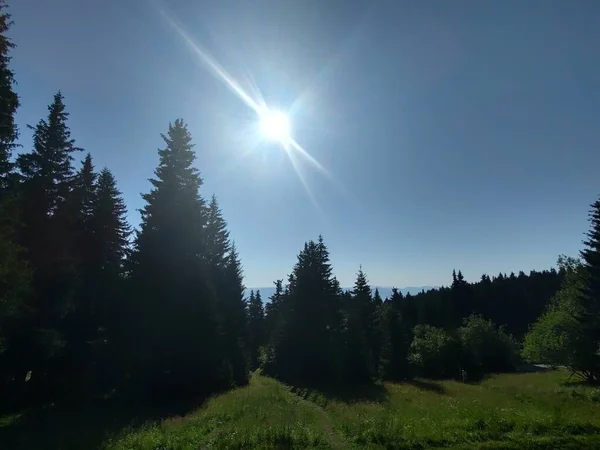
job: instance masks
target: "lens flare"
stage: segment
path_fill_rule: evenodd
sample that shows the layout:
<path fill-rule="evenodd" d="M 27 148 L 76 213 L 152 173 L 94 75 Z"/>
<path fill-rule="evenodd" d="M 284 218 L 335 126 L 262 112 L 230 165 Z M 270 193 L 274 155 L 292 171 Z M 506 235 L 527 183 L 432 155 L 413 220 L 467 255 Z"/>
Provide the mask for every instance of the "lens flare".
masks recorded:
<path fill-rule="evenodd" d="M 267 139 L 280 143 L 288 156 L 307 194 L 317 209 L 319 208 L 301 170 L 297 156 L 301 156 L 314 167 L 327 176 L 330 180 L 334 181 L 328 171 L 291 136 L 291 125 L 289 117 L 282 111 L 270 109 L 266 104 L 257 86 L 253 83 L 249 93 L 243 89 L 239 82 L 235 79 L 207 52 L 191 39 L 184 29 L 163 8 L 156 8 L 163 17 L 182 39 L 205 67 L 219 80 L 223 83 L 244 103 L 256 113 L 261 135 Z"/>

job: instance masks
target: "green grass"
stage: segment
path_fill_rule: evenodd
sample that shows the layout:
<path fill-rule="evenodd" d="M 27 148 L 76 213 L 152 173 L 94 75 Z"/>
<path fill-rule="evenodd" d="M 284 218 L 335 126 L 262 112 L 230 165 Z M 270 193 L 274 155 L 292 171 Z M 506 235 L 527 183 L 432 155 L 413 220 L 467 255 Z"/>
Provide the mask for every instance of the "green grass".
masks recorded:
<path fill-rule="evenodd" d="M 561 386 L 567 377 L 561 372 L 501 375 L 492 377 L 479 384 L 465 384 L 452 381 L 436 382 L 420 380 L 404 384 L 384 384 L 388 397 L 383 400 L 352 402 L 331 399 L 325 396 L 318 398 L 318 393 L 311 393 L 323 404 L 334 429 L 351 448 L 387 449 L 459 448 L 566 448 L 568 441 L 576 448 L 600 448 L 600 404 L 597 390 L 581 386 Z"/>
<path fill-rule="evenodd" d="M 255 376 L 248 387 L 240 388 L 209 400 L 205 406 L 197 411 L 184 417 L 174 417 L 161 422 L 148 425 L 143 428 L 116 438 L 107 444 L 106 449 L 117 450 L 135 449 L 146 450 L 170 450 L 207 448 L 216 449 L 237 449 L 321 448 L 330 448 L 327 433 L 323 425 L 323 416 L 313 405 L 290 393 L 286 387 L 272 379 Z"/>
<path fill-rule="evenodd" d="M 95 406 L 93 414 L 52 410 L 0 418 L 0 448 L 39 448 L 127 450 L 242 449 L 331 448 L 338 449 L 462 449 L 466 450 L 567 449 L 600 449 L 600 390 L 576 384 L 565 385 L 566 375 L 563 371 L 494 376 L 478 384 L 466 384 L 450 381 L 417 380 L 401 384 L 389 383 L 350 390 L 322 391 L 311 389 L 291 389 L 272 379 L 255 375 L 249 385 L 212 398 L 196 409 L 163 420 L 149 413 L 132 422 L 131 416 L 112 407 L 101 414 Z M 112 414 L 121 412 L 122 419 L 106 419 Z"/>

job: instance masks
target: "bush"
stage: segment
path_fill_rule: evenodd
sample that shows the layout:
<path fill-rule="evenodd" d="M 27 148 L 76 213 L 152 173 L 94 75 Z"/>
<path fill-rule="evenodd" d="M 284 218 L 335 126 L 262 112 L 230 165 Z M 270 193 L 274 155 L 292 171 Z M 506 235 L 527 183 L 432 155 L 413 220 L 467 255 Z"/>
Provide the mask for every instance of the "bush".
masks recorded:
<path fill-rule="evenodd" d="M 519 356 L 518 346 L 514 339 L 501 328 L 497 327 L 494 323 L 479 316 L 473 315 L 464 320 L 464 326 L 459 329 L 458 333 L 461 345 L 461 361 L 463 369 L 467 371 L 470 377 L 480 377 L 486 373 L 514 371 L 518 362 Z"/>
<path fill-rule="evenodd" d="M 417 325 L 414 329 L 414 337 L 410 347 L 409 361 L 418 376 L 435 378 L 446 377 L 455 377 L 459 375 L 459 366 L 460 344 L 456 337 L 441 328 L 437 328 L 427 325 Z"/>
<path fill-rule="evenodd" d="M 566 366 L 571 372 L 591 381 L 597 376 L 594 371 L 594 361 L 598 350 L 583 328 L 578 318 L 584 315 L 581 302 L 581 291 L 584 284 L 583 271 L 581 262 L 575 259 L 561 257 L 558 265 L 566 272 L 562 287 L 552 299 L 547 311 L 532 325 L 524 340 L 523 355 L 529 362 L 547 364 L 555 367 Z"/>

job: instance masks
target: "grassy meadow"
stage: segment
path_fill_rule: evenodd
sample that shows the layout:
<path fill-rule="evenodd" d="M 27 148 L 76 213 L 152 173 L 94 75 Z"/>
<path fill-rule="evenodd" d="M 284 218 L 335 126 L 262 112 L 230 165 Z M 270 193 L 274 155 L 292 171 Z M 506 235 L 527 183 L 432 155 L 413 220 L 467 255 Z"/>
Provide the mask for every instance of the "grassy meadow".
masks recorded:
<path fill-rule="evenodd" d="M 255 374 L 249 386 L 210 398 L 199 407 L 176 413 L 161 419 L 159 414 L 133 415 L 118 408 L 104 410 L 98 406 L 80 410 L 53 409 L 0 418 L 0 448 L 51 449 L 96 448 L 110 450 L 283 449 L 297 448 L 370 449 L 522 449 L 600 449 L 600 389 L 566 382 L 568 373 L 557 371 L 533 373 L 497 375 L 475 384 L 444 381 L 417 380 L 401 384 L 387 383 L 351 391 L 323 391 L 290 388 L 272 379 Z"/>

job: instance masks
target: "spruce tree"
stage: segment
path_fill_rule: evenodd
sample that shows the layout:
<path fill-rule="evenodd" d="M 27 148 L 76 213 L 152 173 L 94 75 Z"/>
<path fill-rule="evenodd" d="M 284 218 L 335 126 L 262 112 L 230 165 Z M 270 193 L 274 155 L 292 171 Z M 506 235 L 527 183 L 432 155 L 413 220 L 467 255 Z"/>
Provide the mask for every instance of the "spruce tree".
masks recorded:
<path fill-rule="evenodd" d="M 8 180 L 13 170 L 11 159 L 13 150 L 16 146 L 16 141 L 18 137 L 18 129 L 15 123 L 15 113 L 19 106 L 19 98 L 12 87 L 15 83 L 14 74 L 9 65 L 11 59 L 10 52 L 15 46 L 6 35 L 12 24 L 11 15 L 6 12 L 7 6 L 5 0 L 0 0 L 0 192 L 8 187 Z"/>
<path fill-rule="evenodd" d="M 246 306 L 244 299 L 244 290 L 242 267 L 235 243 L 229 245 L 225 260 L 224 276 L 220 278 L 221 287 L 219 291 L 217 306 L 219 321 L 219 336 L 222 343 L 221 360 L 227 370 L 225 376 L 229 385 L 245 385 L 248 381 L 247 323 Z"/>
<path fill-rule="evenodd" d="M 126 218 L 127 211 L 122 195 L 117 186 L 116 181 L 109 169 L 105 168 L 98 174 L 95 201 L 92 208 L 91 225 L 93 232 L 92 249 L 90 254 L 91 276 L 86 290 L 90 301 L 97 333 L 92 344 L 93 359 L 97 364 L 97 380 L 105 386 L 113 386 L 119 374 L 126 369 L 124 361 L 125 336 L 124 331 L 128 326 L 126 312 L 123 307 L 125 300 L 126 260 L 129 250 L 129 238 L 131 230 Z"/>
<path fill-rule="evenodd" d="M 276 339 L 277 334 L 281 320 L 281 305 L 284 295 L 283 280 L 276 280 L 274 283 L 275 287 L 275 291 L 264 308 L 265 312 L 265 343 L 269 345 Z"/>
<path fill-rule="evenodd" d="M 345 296 L 344 307 L 346 314 L 346 324 L 344 332 L 345 342 L 345 372 L 351 381 L 360 382 L 367 382 L 376 374 L 376 364 L 373 345 L 374 325 L 373 302 L 371 295 L 371 290 L 364 273 L 360 267 L 351 295 Z"/>
<path fill-rule="evenodd" d="M 65 318 L 74 308 L 75 293 L 78 285 L 77 268 L 77 256 L 73 252 L 73 239 L 69 225 L 73 220 L 67 201 L 72 191 L 74 171 L 72 166 L 73 154 L 78 151 L 67 124 L 68 117 L 61 93 L 55 95 L 46 120 L 42 120 L 34 127 L 33 150 L 18 156 L 17 163 L 22 179 L 22 190 L 19 198 L 21 214 L 20 244 L 27 249 L 26 255 L 33 271 L 33 288 L 28 307 L 32 313 L 28 335 L 30 340 L 22 353 L 22 358 L 32 370 L 31 385 L 45 395 L 50 395 L 61 381 L 64 367 L 60 359 L 60 351 L 64 346 L 64 330 Z"/>
<path fill-rule="evenodd" d="M 210 280 L 212 273 L 206 261 L 206 205 L 199 191 L 203 181 L 193 164 L 195 159 L 191 137 L 184 122 L 179 119 L 169 126 L 168 134 L 162 136 L 166 147 L 159 150 L 160 162 L 151 181 L 152 189 L 142 196 L 146 204 L 141 210 L 141 224 L 135 240 L 131 263 L 131 277 L 132 293 L 130 300 L 131 341 L 130 346 L 134 375 L 146 387 L 169 392 L 179 390 L 183 392 L 200 389 L 211 391 L 222 382 L 218 352 L 214 345 L 218 340 L 218 327 L 216 311 L 216 291 Z"/>
<path fill-rule="evenodd" d="M 259 289 L 255 295 L 253 291 L 251 291 L 248 301 L 248 316 L 249 338 L 249 346 L 250 368 L 254 371 L 259 365 L 259 352 L 260 348 L 265 342 L 265 320 L 263 304 Z"/>
<path fill-rule="evenodd" d="M 96 338 L 99 325 L 95 312 L 95 307 L 98 293 L 93 262 L 94 241 L 95 237 L 92 222 L 93 209 L 96 198 L 96 175 L 93 165 L 91 155 L 88 153 L 82 163 L 81 169 L 73 177 L 71 191 L 63 207 L 60 208 L 54 218 L 58 220 L 70 237 L 68 242 L 71 247 L 68 253 L 73 257 L 77 275 L 77 291 L 74 297 L 71 309 L 66 316 L 62 327 L 65 340 L 64 354 L 62 358 L 61 381 L 68 386 L 70 394 L 79 395 L 84 388 L 85 379 L 84 374 L 91 365 L 91 349 L 90 344 Z"/>
<path fill-rule="evenodd" d="M 121 193 L 117 187 L 116 181 L 109 169 L 105 168 L 98 175 L 95 203 L 92 210 L 92 227 L 95 237 L 95 253 L 97 258 L 96 262 L 101 270 L 120 272 L 124 271 L 124 263 L 128 253 L 131 230 L 126 218 L 127 209 Z"/>
<path fill-rule="evenodd" d="M 585 352 L 588 356 L 582 365 L 586 365 L 585 370 L 590 381 L 600 382 L 600 199 L 592 203 L 589 215 L 590 229 L 586 234 L 587 238 L 584 242 L 585 247 L 580 254 L 583 263 L 584 281 L 580 296 L 581 311 L 576 317 L 583 335 L 585 344 Z"/>
<path fill-rule="evenodd" d="M 341 335 L 342 322 L 340 301 L 341 293 L 338 280 L 333 276 L 327 248 L 321 236 L 318 242 L 310 241 L 305 244 L 288 279 L 288 287 L 282 302 L 283 316 L 278 337 L 272 347 L 274 361 L 268 368 L 269 372 L 285 380 L 301 383 L 326 383 L 338 381 L 342 376 L 342 362 L 340 352 L 342 348 Z"/>
<path fill-rule="evenodd" d="M 383 368 L 383 374 L 387 379 L 398 380 L 404 379 L 409 376 L 408 364 L 407 359 L 410 343 L 410 330 L 408 330 L 402 315 L 403 302 L 406 300 L 398 289 L 393 288 L 391 297 L 389 301 L 385 306 L 384 317 L 383 321 L 384 325 Z"/>
<path fill-rule="evenodd" d="M 224 218 L 215 195 L 213 195 L 206 211 L 205 246 L 206 246 L 205 261 L 210 271 L 210 282 L 217 300 L 216 304 L 219 330 L 221 363 L 223 373 L 229 384 L 238 385 L 246 384 L 248 380 L 247 352 L 246 343 L 246 305 L 244 299 L 244 290 L 242 269 L 238 254 L 234 244 L 230 240 L 230 235 Z"/>
<path fill-rule="evenodd" d="M 15 403 L 20 401 L 18 393 L 23 386 L 25 368 L 22 363 L 23 359 L 21 343 L 27 340 L 28 330 L 24 328 L 30 313 L 26 303 L 29 297 L 32 272 L 25 258 L 25 249 L 19 244 L 18 233 L 20 225 L 20 219 L 18 199 L 18 186 L 14 174 L 14 165 L 11 160 L 12 152 L 17 145 L 18 131 L 15 121 L 15 114 L 19 104 L 19 98 L 13 89 L 14 75 L 10 67 L 10 52 L 15 46 L 6 35 L 12 24 L 10 14 L 6 13 L 6 3 L 0 0 L 0 399 L 7 403 L 5 394 L 10 395 Z"/>
<path fill-rule="evenodd" d="M 213 195 L 207 209 L 207 224 L 205 236 L 206 238 L 206 255 L 207 261 L 215 270 L 219 270 L 224 267 L 229 249 L 229 234 L 226 223 L 223 217 L 215 195 Z"/>

